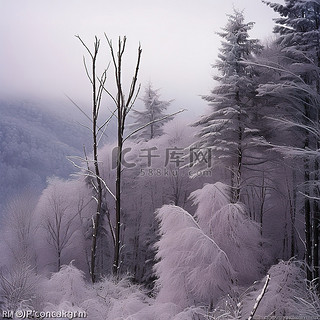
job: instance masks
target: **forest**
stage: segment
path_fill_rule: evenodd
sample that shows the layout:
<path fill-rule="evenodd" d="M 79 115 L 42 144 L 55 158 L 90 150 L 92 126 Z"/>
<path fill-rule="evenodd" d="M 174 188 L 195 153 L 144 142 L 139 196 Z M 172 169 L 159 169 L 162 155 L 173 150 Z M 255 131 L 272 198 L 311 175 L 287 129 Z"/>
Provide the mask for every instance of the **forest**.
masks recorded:
<path fill-rule="evenodd" d="M 267 7 L 277 13 L 273 36 L 268 42 L 250 37 L 255 22 L 247 22 L 243 11 L 234 9 L 218 33 L 221 39 L 218 57 L 213 57 L 214 78 L 211 91 L 201 98 L 207 102 L 207 110 L 197 110 L 198 116 L 189 121 L 182 117 L 184 110 L 171 110 L 172 97 L 164 98 L 153 82 L 139 86 L 140 61 L 143 57 L 143 47 L 137 46 L 136 65 L 130 66 L 132 82 L 126 83 L 122 75 L 125 68 L 127 38 L 112 39 L 95 37 L 93 46 L 76 37 L 84 54 L 84 68 L 92 95 L 91 112 L 87 113 L 74 99 L 69 101 L 86 120 L 86 124 L 79 127 L 40 111 L 31 105 L 0 102 L 0 170 L 4 182 L 1 186 L 0 281 L 0 319 L 40 318 L 109 320 L 202 320 L 225 319 L 320 319 L 319 241 L 320 215 L 320 125 L 320 0 L 285 0 L 283 5 L 263 0 Z M 100 71 L 101 42 L 107 44 L 111 64 Z M 109 73 L 115 84 L 109 88 Z"/>

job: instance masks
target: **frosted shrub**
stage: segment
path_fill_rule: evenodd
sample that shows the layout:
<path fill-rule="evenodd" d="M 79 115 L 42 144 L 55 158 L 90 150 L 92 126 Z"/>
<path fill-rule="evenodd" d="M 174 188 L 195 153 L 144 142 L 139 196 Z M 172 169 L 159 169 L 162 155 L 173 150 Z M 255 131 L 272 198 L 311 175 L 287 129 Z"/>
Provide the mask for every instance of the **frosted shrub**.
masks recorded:
<path fill-rule="evenodd" d="M 93 291 L 85 281 L 83 272 L 79 270 L 71 264 L 66 266 L 62 266 L 59 272 L 53 274 L 51 278 L 46 282 L 43 288 L 43 292 L 47 303 L 45 306 L 44 311 L 53 311 L 60 312 L 58 311 L 79 312 L 86 312 L 88 316 L 86 319 L 90 320 L 97 319 L 103 319 L 103 317 L 91 317 L 95 315 L 93 311 L 97 306 L 97 302 Z M 102 309 L 100 305 L 97 309 Z"/>
<path fill-rule="evenodd" d="M 155 266 L 155 271 L 158 277 L 157 285 L 160 290 L 156 301 L 163 302 L 172 302 L 183 308 L 196 304 L 203 304 L 208 305 L 217 300 L 222 295 L 229 291 L 233 276 L 233 270 L 226 255 L 211 238 L 205 235 L 191 215 L 180 207 L 169 205 L 165 205 L 157 213 L 157 217 L 160 222 L 160 231 L 161 237 L 156 246 L 158 251 L 156 257 L 158 261 Z"/>
<path fill-rule="evenodd" d="M 243 301 L 246 292 L 242 293 L 242 294 L 238 291 L 235 290 L 231 292 L 227 296 L 222 298 L 220 302 L 216 305 L 214 310 L 211 312 L 209 312 L 205 319 L 207 320 L 220 319 L 232 320 L 241 319 L 243 314 Z"/>
<path fill-rule="evenodd" d="M 48 280 L 43 289 L 47 303 L 45 307 L 45 311 L 57 311 L 66 310 L 75 312 L 77 311 L 86 312 L 88 320 L 122 319 L 136 313 L 148 305 L 148 299 L 139 286 L 134 285 L 126 278 L 119 280 L 112 278 L 106 278 L 92 286 L 85 281 L 83 272 L 82 272 L 72 265 L 62 267 L 60 271 L 56 273 Z"/>
<path fill-rule="evenodd" d="M 320 317 L 320 299 L 318 291 L 316 286 L 317 278 L 316 280 L 308 284 L 308 289 L 306 297 L 303 298 L 299 297 L 296 298 L 296 302 L 295 311 L 299 312 L 299 316 L 312 319 L 319 319 Z"/>
<path fill-rule="evenodd" d="M 79 270 L 71 264 L 66 266 L 62 266 L 59 272 L 53 274 L 51 278 L 47 282 L 45 287 L 46 297 L 47 301 L 54 305 L 58 305 L 63 302 L 67 301 L 74 305 L 79 305 L 85 300 L 92 296 L 91 290 L 90 290 L 85 281 L 83 272 Z"/>
<path fill-rule="evenodd" d="M 133 315 L 126 318 L 124 319 L 127 320 L 163 320 L 174 319 L 175 316 L 179 314 L 181 310 L 180 309 L 176 304 L 168 302 L 169 303 L 162 303 L 154 301 L 153 302 L 153 303 L 146 307 L 140 310 L 140 311 Z M 188 318 L 183 319 L 188 320 Z"/>
<path fill-rule="evenodd" d="M 206 316 L 208 314 L 205 308 L 199 307 L 188 307 L 183 310 L 175 304 L 170 302 L 162 303 L 154 300 L 152 304 L 142 309 L 137 313 L 126 318 L 120 318 L 126 320 L 169 320 L 167 319 L 174 320 L 203 320 L 207 319 Z"/>
<path fill-rule="evenodd" d="M 132 284 L 128 278 L 123 278 L 119 280 L 113 277 L 109 277 L 98 283 L 94 287 L 99 301 L 101 305 L 106 311 L 104 320 L 105 319 L 121 320 L 131 316 L 139 311 L 143 308 L 147 306 L 147 302 L 150 300 L 142 290 L 140 286 Z"/>
<path fill-rule="evenodd" d="M 300 309 L 301 304 L 299 302 L 303 298 L 307 298 L 308 294 L 308 291 L 305 279 L 305 274 L 302 262 L 298 261 L 291 260 L 287 261 L 281 261 L 277 264 L 272 266 L 269 270 L 270 280 L 266 291 L 257 309 L 255 316 L 265 317 L 270 316 L 282 317 L 283 316 L 301 316 L 302 309 Z M 262 279 L 255 287 L 253 291 L 248 296 L 246 300 L 245 307 L 248 314 L 253 308 L 256 298 L 260 293 L 266 279 Z"/>
<path fill-rule="evenodd" d="M 22 263 L 14 266 L 9 270 L 1 270 L 0 277 L 0 297 L 4 304 L 4 309 L 14 311 L 18 309 L 27 308 L 38 308 L 41 304 L 41 300 L 39 292 L 39 286 L 41 282 L 41 278 L 38 276 L 36 274 L 32 268 L 26 264 Z"/>

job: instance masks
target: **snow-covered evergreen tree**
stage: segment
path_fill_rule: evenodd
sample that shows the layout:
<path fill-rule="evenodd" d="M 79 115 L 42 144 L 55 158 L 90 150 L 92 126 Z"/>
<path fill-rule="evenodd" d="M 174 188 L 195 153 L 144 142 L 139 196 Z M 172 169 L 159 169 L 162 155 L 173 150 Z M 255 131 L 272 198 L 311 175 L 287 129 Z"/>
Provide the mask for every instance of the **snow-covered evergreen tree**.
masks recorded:
<path fill-rule="evenodd" d="M 131 126 L 132 131 L 142 128 L 133 136 L 139 140 L 145 140 L 147 141 L 155 137 L 162 135 L 164 130 L 162 128 L 163 124 L 173 119 L 166 112 L 167 109 L 172 101 L 165 101 L 160 99 L 159 90 L 154 90 L 150 82 L 145 89 L 145 93 L 142 99 L 144 105 L 144 109 L 140 110 L 132 109 L 132 115 L 134 119 L 134 122 Z M 160 121 L 158 120 L 163 119 Z"/>
<path fill-rule="evenodd" d="M 279 81 L 275 83 L 268 83 L 260 87 L 259 94 L 266 98 L 278 99 L 276 104 L 280 112 L 274 116 L 278 118 L 284 128 L 289 129 L 295 133 L 295 139 L 289 142 L 284 140 L 277 149 L 287 156 L 300 157 L 303 168 L 303 192 L 306 196 L 304 200 L 305 230 L 305 254 L 307 267 L 307 276 L 309 280 L 319 278 L 319 203 L 319 162 L 318 158 L 319 142 L 319 122 L 320 82 L 319 78 L 320 64 L 320 0 L 285 0 L 285 4 L 264 2 L 282 16 L 275 20 L 277 24 L 274 30 L 278 37 L 276 42 L 279 46 L 279 58 L 280 64 L 272 64 L 265 66 L 281 75 Z"/>
<path fill-rule="evenodd" d="M 244 164 L 244 159 L 250 145 L 252 135 L 257 131 L 251 124 L 250 113 L 255 95 L 255 73 L 252 67 L 245 64 L 245 61 L 255 54 L 260 52 L 262 48 L 258 40 L 250 38 L 248 32 L 254 27 L 252 22 L 246 23 L 242 12 L 235 10 L 233 14 L 228 16 L 228 22 L 225 28 L 219 34 L 223 39 L 218 61 L 212 66 L 219 71 L 220 75 L 213 77 L 219 83 L 211 92 L 211 94 L 203 97 L 209 104 L 211 108 L 210 112 L 202 117 L 194 125 L 199 127 L 197 147 L 202 148 L 211 148 L 213 157 L 217 164 L 222 164 L 228 168 L 231 174 L 232 194 L 232 201 L 236 202 L 239 198 L 240 190 L 242 168 Z"/>

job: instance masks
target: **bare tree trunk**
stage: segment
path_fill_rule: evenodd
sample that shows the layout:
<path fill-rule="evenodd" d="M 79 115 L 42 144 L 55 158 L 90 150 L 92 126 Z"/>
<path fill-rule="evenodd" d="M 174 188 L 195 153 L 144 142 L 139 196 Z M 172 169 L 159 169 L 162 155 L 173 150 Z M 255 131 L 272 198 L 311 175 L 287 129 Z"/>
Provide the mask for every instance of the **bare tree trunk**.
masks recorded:
<path fill-rule="evenodd" d="M 313 279 L 316 279 L 317 282 L 319 282 L 319 230 L 319 205 L 318 200 L 315 199 L 313 205 L 314 212 L 313 221 L 313 229 L 312 227 L 313 235 Z M 315 171 L 319 171 L 319 165 L 317 160 L 316 159 Z M 318 190 L 316 190 L 315 197 L 319 196 Z M 316 173 L 316 181 L 318 180 L 318 176 Z"/>
<path fill-rule="evenodd" d="M 232 203 L 236 203 L 240 200 L 241 182 L 242 169 L 243 153 L 242 142 L 243 144 L 243 129 L 241 125 L 241 107 L 239 107 L 238 114 L 238 125 L 237 150 L 237 154 L 236 165 L 234 169 L 232 182 L 233 180 L 232 189 Z M 237 92 L 236 95 L 236 100 L 238 103 L 238 105 L 240 105 L 240 101 L 239 92 Z"/>
<path fill-rule="evenodd" d="M 103 188 L 100 173 L 98 158 L 98 135 L 101 128 L 98 124 L 98 119 L 102 95 L 106 78 L 106 71 L 103 72 L 102 76 L 98 79 L 96 73 L 96 63 L 100 45 L 100 41 L 95 36 L 94 49 L 92 53 L 89 48 L 88 48 L 79 36 L 77 37 L 87 50 L 91 58 L 91 73 L 90 76 L 86 64 L 85 65 L 87 75 L 91 83 L 92 91 L 92 120 L 91 118 L 92 126 L 93 152 L 93 166 L 94 164 L 93 174 L 89 175 L 95 192 L 94 198 L 97 204 L 96 212 L 92 217 L 92 237 L 91 250 L 90 273 L 91 279 L 94 284 L 97 278 L 96 271 L 97 248 L 98 244 L 97 239 L 99 236 L 100 223 L 102 211 Z M 90 171 L 89 164 L 88 166 L 88 171 Z"/>
<path fill-rule="evenodd" d="M 100 41 L 96 39 L 95 45 L 95 49 L 93 58 L 92 62 L 92 103 L 93 101 L 92 116 L 93 148 L 94 168 L 96 177 L 95 182 L 95 187 L 97 195 L 96 197 L 97 207 L 96 213 L 93 219 L 92 249 L 91 250 L 91 276 L 92 282 L 96 282 L 96 274 L 95 272 L 97 252 L 97 237 L 99 236 L 98 231 L 100 227 L 100 222 L 102 203 L 102 187 L 100 177 L 100 173 L 98 159 L 98 150 L 97 135 L 97 131 L 98 123 L 97 125 L 99 110 L 99 98 L 97 93 L 96 78 L 96 60 L 98 52 Z"/>
<path fill-rule="evenodd" d="M 312 232 L 311 228 L 312 220 L 311 214 L 312 215 L 311 209 L 309 185 L 310 179 L 310 166 L 309 159 L 304 159 L 304 171 L 305 193 L 304 207 L 305 219 L 305 254 L 306 268 L 307 280 L 312 280 L 312 242 L 311 240 Z M 309 137 L 307 136 L 305 143 L 305 149 L 309 147 Z"/>
<path fill-rule="evenodd" d="M 297 203 L 297 199 L 296 190 L 293 189 L 292 192 L 292 197 L 290 197 L 290 208 L 291 228 L 291 249 L 290 256 L 293 257 L 295 256 L 296 252 L 296 242 L 295 231 Z M 293 181 L 292 185 L 295 186 L 296 176 L 295 172 L 293 172 Z M 289 189 L 289 185 L 288 188 L 288 192 L 290 192 Z"/>
<path fill-rule="evenodd" d="M 155 120 L 154 113 L 154 102 L 153 100 L 151 107 L 151 121 L 152 123 L 150 125 L 150 133 L 151 131 L 150 139 L 153 139 L 154 137 L 154 125 L 153 121 Z"/>
<path fill-rule="evenodd" d="M 122 164 L 121 166 L 122 160 L 122 150 L 123 146 L 122 141 L 122 136 L 118 135 L 118 152 L 117 163 L 116 184 L 116 220 L 115 237 L 116 241 L 114 249 L 113 274 L 118 275 L 119 263 L 120 252 L 121 244 L 120 238 L 121 226 L 121 182 Z"/>
<path fill-rule="evenodd" d="M 115 237 L 114 257 L 112 270 L 114 275 L 118 275 L 120 266 L 121 235 L 121 197 L 122 161 L 122 155 L 124 139 L 124 133 L 126 117 L 131 109 L 139 91 L 136 87 L 138 73 L 139 69 L 142 50 L 140 45 L 138 49 L 138 56 L 134 75 L 131 84 L 127 100 L 124 96 L 122 86 L 122 61 L 126 43 L 126 37 L 124 37 L 122 41 L 119 36 L 118 44 L 117 57 L 115 55 L 112 43 L 107 37 L 107 39 L 110 49 L 115 73 L 117 92 L 116 98 L 110 95 L 115 103 L 117 111 L 118 130 L 117 135 L 117 148 L 116 188 L 116 192 L 115 196 L 116 200 L 116 214 Z"/>
<path fill-rule="evenodd" d="M 62 252 L 58 251 L 58 261 L 57 272 L 59 272 L 61 267 L 61 253 Z"/>
<path fill-rule="evenodd" d="M 312 230 L 313 246 L 312 250 L 313 256 L 313 278 L 316 282 L 317 280 L 317 284 L 319 287 L 319 228 L 320 226 L 319 221 L 320 217 L 319 212 L 319 201 L 318 199 L 320 194 L 319 193 L 319 163 L 318 159 L 315 159 L 314 166 L 314 181 L 316 185 L 315 186 L 313 192 L 314 192 L 313 209 L 313 223 Z M 316 141 L 316 147 L 318 151 L 320 146 L 318 141 Z M 317 114 L 317 119 L 319 118 Z"/>
<path fill-rule="evenodd" d="M 319 200 L 315 199 L 314 202 L 314 224 L 313 228 L 314 249 L 313 253 L 314 261 L 314 272 L 313 279 L 316 279 L 318 292 L 320 291 L 319 267 L 319 235 L 320 221 L 319 204 Z M 314 197 L 319 198 L 320 194 L 319 177 L 319 161 L 317 157 L 315 160 L 315 180 L 316 186 L 314 191 L 316 196 Z M 319 30 L 320 23 L 318 6 L 314 6 L 315 16 L 317 17 L 315 22 L 315 26 L 316 30 Z M 320 39 L 318 35 L 317 40 L 317 63 L 318 69 L 320 66 L 320 49 L 319 51 Z M 316 89 L 318 94 L 320 94 L 320 81 L 318 76 L 316 79 Z M 316 112 L 316 123 L 319 124 L 319 110 L 317 107 Z M 319 150 L 320 146 L 319 140 L 317 138 L 316 143 L 316 150 Z"/>

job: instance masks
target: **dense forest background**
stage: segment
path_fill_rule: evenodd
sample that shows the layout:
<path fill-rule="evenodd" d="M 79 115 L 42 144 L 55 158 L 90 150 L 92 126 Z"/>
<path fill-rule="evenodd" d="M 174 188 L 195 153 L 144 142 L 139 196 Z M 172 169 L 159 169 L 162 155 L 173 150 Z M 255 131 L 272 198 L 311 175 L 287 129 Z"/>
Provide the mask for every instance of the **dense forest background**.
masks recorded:
<path fill-rule="evenodd" d="M 138 79 L 141 51 L 139 46 L 132 82 L 124 85 L 122 81 L 122 61 L 126 56 L 126 37 L 114 42 L 108 39 L 96 39 L 92 48 L 79 38 L 85 53 L 85 68 L 92 93 L 92 109 L 89 113 L 71 100 L 70 105 L 78 109 L 79 116 L 59 115 L 53 111 L 44 111 L 38 103 L 16 101 L 0 101 L 0 162 L 1 182 L 0 203 L 1 223 L 0 300 L 3 319 L 12 311 L 12 316 L 19 318 L 19 312 L 69 311 L 59 318 L 78 317 L 86 313 L 88 319 L 251 319 L 255 317 L 301 316 L 312 319 L 320 318 L 319 281 L 319 190 L 320 0 L 286 0 L 284 5 L 264 2 L 280 16 L 275 20 L 274 37 L 266 43 L 249 36 L 255 23 L 246 21 L 243 12 L 235 9 L 220 32 L 221 45 L 218 57 L 213 58 L 214 80 L 211 92 L 201 98 L 208 102 L 208 110 L 198 110 L 197 119 L 185 120 L 182 110 L 171 110 L 172 97 L 162 97 L 161 93 L 151 81 L 139 90 Z M 97 64 L 101 41 L 106 42 L 110 52 L 110 66 L 101 72 Z M 115 85 L 110 90 L 107 85 L 106 76 L 114 68 Z"/>

